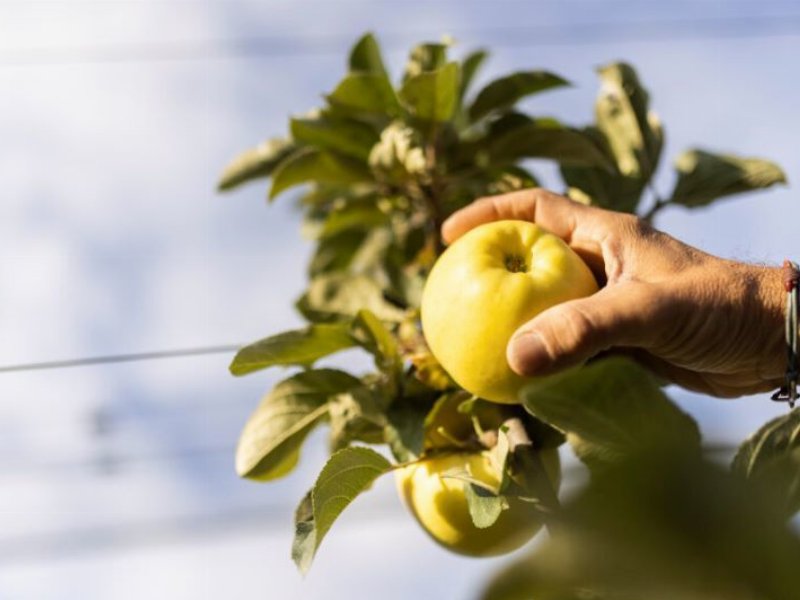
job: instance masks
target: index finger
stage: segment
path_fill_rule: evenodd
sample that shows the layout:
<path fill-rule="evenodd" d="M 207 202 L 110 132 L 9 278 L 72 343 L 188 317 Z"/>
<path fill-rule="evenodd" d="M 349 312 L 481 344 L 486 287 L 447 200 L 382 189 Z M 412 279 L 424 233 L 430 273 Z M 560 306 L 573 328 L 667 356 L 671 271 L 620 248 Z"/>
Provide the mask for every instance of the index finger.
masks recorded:
<path fill-rule="evenodd" d="M 564 197 L 540 188 L 533 188 L 480 199 L 451 215 L 442 226 L 442 236 L 446 243 L 450 244 L 470 230 L 484 223 L 501 220 L 523 220 L 536 223 L 570 243 L 579 223 L 579 217 L 588 217 L 585 213 L 587 207 Z"/>

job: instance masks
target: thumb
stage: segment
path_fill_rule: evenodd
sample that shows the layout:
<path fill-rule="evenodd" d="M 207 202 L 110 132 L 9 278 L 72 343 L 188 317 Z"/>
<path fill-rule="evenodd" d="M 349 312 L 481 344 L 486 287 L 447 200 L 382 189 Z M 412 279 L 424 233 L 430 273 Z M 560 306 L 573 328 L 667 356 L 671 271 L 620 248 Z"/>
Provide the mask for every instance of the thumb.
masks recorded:
<path fill-rule="evenodd" d="M 545 375 L 581 364 L 601 352 L 615 346 L 636 346 L 647 347 L 657 325 L 654 304 L 648 296 L 652 295 L 635 284 L 623 284 L 603 289 L 589 297 L 566 302 L 547 309 L 519 328 L 512 337 L 507 347 L 507 360 L 513 371 L 524 376 Z"/>

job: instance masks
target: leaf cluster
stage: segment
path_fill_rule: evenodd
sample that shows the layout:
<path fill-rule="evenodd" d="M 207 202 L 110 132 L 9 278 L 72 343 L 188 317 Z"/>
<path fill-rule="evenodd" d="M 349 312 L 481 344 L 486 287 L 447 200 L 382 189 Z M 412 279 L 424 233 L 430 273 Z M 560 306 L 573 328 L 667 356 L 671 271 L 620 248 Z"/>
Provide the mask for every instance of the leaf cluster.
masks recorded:
<path fill-rule="evenodd" d="M 492 526 L 512 495 L 527 500 L 560 535 L 517 565 L 487 591 L 487 598 L 658 597 L 633 586 L 619 586 L 615 577 L 628 559 L 642 573 L 635 582 L 665 581 L 668 573 L 684 573 L 662 558 L 664 543 L 712 567 L 734 598 L 756 590 L 756 579 L 724 580 L 737 564 L 715 554 L 704 562 L 695 555 L 700 544 L 722 545 L 724 528 L 740 517 L 745 525 L 730 540 L 762 546 L 772 539 L 778 548 L 794 548 L 795 540 L 777 523 L 759 538 L 752 530 L 753 511 L 735 498 L 741 485 L 756 496 L 778 496 L 782 519 L 800 507 L 796 477 L 798 426 L 795 418 L 770 424 L 743 447 L 729 475 L 704 462 L 698 426 L 670 400 L 649 373 L 622 359 L 610 359 L 532 384 L 524 390 L 520 406 L 496 406 L 460 390 L 429 351 L 419 325 L 419 301 L 428 271 L 443 249 L 438 232 L 446 217 L 475 198 L 539 185 L 529 159 L 547 159 L 557 164 L 565 193 L 577 201 L 651 218 L 666 206 L 698 207 L 730 195 L 771 186 L 786 181 L 781 169 L 769 161 L 689 149 L 676 159 L 673 191 L 662 197 L 651 183 L 662 161 L 665 131 L 633 66 L 619 62 L 599 68 L 600 87 L 593 124 L 577 126 L 522 111 L 520 101 L 570 86 L 565 78 L 545 70 L 520 71 L 496 78 L 473 92 L 476 75 L 489 54 L 481 49 L 455 61 L 448 43 L 423 43 L 412 49 L 399 81 L 392 81 L 375 38 L 368 33 L 351 48 L 346 76 L 324 97 L 323 106 L 290 120 L 288 134 L 267 141 L 235 158 L 223 172 L 218 189 L 227 191 L 250 181 L 269 178 L 269 201 L 292 189 L 303 214 L 303 229 L 315 246 L 308 268 L 308 287 L 295 304 L 308 326 L 261 339 L 239 350 L 229 369 L 236 376 L 275 366 L 297 369 L 267 393 L 244 427 L 237 451 L 236 470 L 243 477 L 266 482 L 287 475 L 297 463 L 304 440 L 316 426 L 328 425 L 331 457 L 298 507 L 292 557 L 305 572 L 337 516 L 378 477 L 398 466 L 439 453 L 490 451 L 501 486 L 490 490 L 463 471 L 446 475 L 463 481 L 472 518 L 478 527 Z M 561 510 L 535 451 L 566 442 L 593 473 L 593 483 L 572 507 Z M 357 349 L 373 357 L 374 371 L 356 374 L 316 365 L 336 352 Z M 717 509 L 732 513 L 714 522 L 714 538 L 694 536 L 684 515 L 713 520 Z M 614 507 L 631 508 L 631 525 L 640 535 L 617 535 Z M 676 494 L 677 517 L 664 502 L 648 504 L 661 493 Z M 599 551 L 598 531 L 620 539 L 608 552 Z M 719 479 L 719 501 L 705 482 L 693 495 L 684 486 Z M 657 467 L 669 476 L 661 483 L 641 474 Z M 384 446 L 382 454 L 364 446 Z M 684 581 L 698 581 L 693 570 Z"/>

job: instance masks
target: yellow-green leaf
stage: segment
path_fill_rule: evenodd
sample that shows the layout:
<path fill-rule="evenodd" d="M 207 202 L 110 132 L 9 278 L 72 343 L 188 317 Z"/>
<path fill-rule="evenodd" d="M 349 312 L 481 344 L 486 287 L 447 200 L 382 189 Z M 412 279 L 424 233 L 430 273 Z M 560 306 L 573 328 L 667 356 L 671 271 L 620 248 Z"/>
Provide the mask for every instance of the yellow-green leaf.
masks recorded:
<path fill-rule="evenodd" d="M 325 356 L 356 345 L 356 341 L 349 333 L 349 325 L 341 323 L 332 324 L 314 324 L 304 329 L 284 332 L 258 341 L 242 348 L 238 351 L 230 366 L 231 374 L 242 375 L 273 366 L 284 366 L 295 365 L 309 367 L 317 360 Z"/>
<path fill-rule="evenodd" d="M 509 108 L 524 97 L 550 89 L 569 85 L 569 82 L 557 75 L 546 71 L 522 71 L 494 80 L 483 88 L 478 94 L 469 109 L 469 116 L 472 121 L 476 121 L 492 112 Z"/>
<path fill-rule="evenodd" d="M 387 459 L 373 450 L 361 447 L 349 447 L 341 450 L 333 454 L 322 470 L 314 486 L 301 504 L 296 514 L 296 532 L 292 550 L 292 557 L 302 574 L 307 572 L 323 539 L 339 516 L 356 497 L 371 486 L 378 477 L 391 470 L 391 465 Z"/>
<path fill-rule="evenodd" d="M 334 106 L 343 108 L 351 111 L 384 115 L 395 115 L 399 113 L 399 103 L 393 87 L 384 74 L 361 72 L 352 72 L 345 77 L 328 97 L 328 101 Z"/>
<path fill-rule="evenodd" d="M 269 177 L 275 168 L 287 157 L 296 150 L 297 146 L 288 140 L 281 138 L 275 138 L 267 141 L 254 148 L 246 151 L 241 154 L 225 167 L 219 181 L 218 186 L 218 191 L 227 191 L 252 180 Z"/>
<path fill-rule="evenodd" d="M 366 166 L 352 159 L 329 152 L 321 151 L 311 148 L 304 148 L 297 151 L 283 161 L 273 174 L 273 181 L 270 193 L 270 200 L 274 198 L 282 192 L 294 186 L 309 182 L 332 185 L 347 185 L 371 179 L 370 173 Z"/>
<path fill-rule="evenodd" d="M 728 154 L 717 154 L 697 149 L 682 153 L 676 161 L 675 167 L 678 173 L 678 178 L 670 201 L 688 207 L 694 207 L 706 205 L 718 198 L 760 189 L 765 189 L 781 183 L 786 183 L 785 174 L 777 164 L 763 159 L 740 157 Z"/>
<path fill-rule="evenodd" d="M 429 121 L 442 122 L 450 120 L 454 114 L 458 102 L 459 82 L 459 64 L 451 62 L 438 69 L 423 72 L 406 80 L 400 92 L 400 97 L 415 117 Z"/>
<path fill-rule="evenodd" d="M 262 401 L 248 420 L 240 437 L 236 455 L 236 471 L 240 476 L 263 481 L 275 479 L 288 473 L 296 464 L 300 448 L 308 433 L 327 415 L 329 398 L 362 384 L 359 380 L 344 372 L 326 369 L 301 372 L 279 383 Z"/>

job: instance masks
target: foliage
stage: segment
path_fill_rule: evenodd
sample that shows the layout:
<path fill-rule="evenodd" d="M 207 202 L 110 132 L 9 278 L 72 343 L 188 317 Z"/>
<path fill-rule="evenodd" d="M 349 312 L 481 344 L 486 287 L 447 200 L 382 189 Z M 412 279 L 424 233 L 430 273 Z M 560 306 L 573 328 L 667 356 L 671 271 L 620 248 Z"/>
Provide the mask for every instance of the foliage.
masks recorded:
<path fill-rule="evenodd" d="M 540 69 L 504 75 L 471 93 L 476 74 L 488 55 L 482 50 L 453 61 L 447 43 L 423 43 L 412 50 L 399 84 L 393 84 L 374 36 L 365 34 L 351 50 L 348 71 L 318 109 L 290 121 L 288 135 L 268 141 L 236 158 L 225 170 L 218 188 L 227 190 L 253 180 L 271 178 L 269 200 L 302 186 L 296 197 L 315 247 L 308 269 L 309 285 L 295 306 L 309 323 L 305 329 L 277 334 L 241 349 L 230 367 L 235 376 L 274 366 L 301 367 L 267 394 L 244 428 L 236 457 L 239 475 L 262 481 L 284 476 L 295 466 L 305 437 L 318 424 L 330 424 L 332 457 L 297 510 L 293 558 L 304 572 L 339 513 L 377 477 L 398 465 L 435 453 L 493 448 L 500 490 L 484 490 L 460 472 L 475 523 L 490 526 L 514 495 L 530 501 L 550 525 L 553 538 L 510 567 L 487 591 L 486 598 L 714 598 L 784 598 L 791 575 L 787 557 L 797 555 L 798 541 L 783 523 L 798 509 L 798 412 L 769 424 L 743 446 L 729 474 L 703 461 L 697 424 L 676 407 L 649 373 L 622 359 L 608 359 L 531 385 L 522 391 L 521 406 L 498 407 L 461 392 L 429 352 L 419 327 L 418 308 L 425 277 L 442 248 L 438 230 L 447 216 L 477 197 L 539 185 L 527 159 L 548 159 L 558 165 L 566 194 L 578 201 L 652 218 L 666 206 L 701 207 L 723 196 L 769 187 L 786 180 L 780 168 L 764 160 L 690 149 L 676 160 L 674 190 L 662 198 L 651 185 L 662 159 L 665 131 L 633 66 L 618 62 L 601 67 L 594 123 L 578 126 L 520 112 L 518 102 L 535 94 L 567 90 L 567 79 Z M 537 449 L 568 442 L 593 473 L 592 482 L 571 505 L 561 510 L 530 444 L 519 445 L 507 423 L 520 424 Z M 358 348 L 374 357 L 375 371 L 361 375 L 311 367 L 317 361 L 347 348 Z M 385 445 L 394 463 L 362 445 Z"/>

